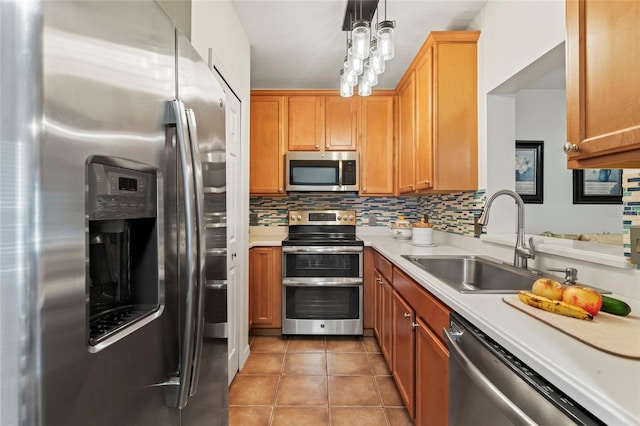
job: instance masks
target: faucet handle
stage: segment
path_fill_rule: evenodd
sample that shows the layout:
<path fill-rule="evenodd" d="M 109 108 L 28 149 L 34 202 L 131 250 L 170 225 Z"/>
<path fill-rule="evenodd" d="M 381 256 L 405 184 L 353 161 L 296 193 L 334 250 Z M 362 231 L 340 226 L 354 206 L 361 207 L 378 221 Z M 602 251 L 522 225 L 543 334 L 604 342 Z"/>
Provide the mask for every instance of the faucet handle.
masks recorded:
<path fill-rule="evenodd" d="M 531 236 L 528 241 L 529 243 L 530 255 L 530 259 L 535 259 L 536 253 L 533 236 L 532 238 Z"/>
<path fill-rule="evenodd" d="M 564 283 L 575 284 L 577 281 L 577 270 L 578 269 L 569 267 L 567 268 L 548 268 L 548 271 L 559 272 L 565 272 Z"/>

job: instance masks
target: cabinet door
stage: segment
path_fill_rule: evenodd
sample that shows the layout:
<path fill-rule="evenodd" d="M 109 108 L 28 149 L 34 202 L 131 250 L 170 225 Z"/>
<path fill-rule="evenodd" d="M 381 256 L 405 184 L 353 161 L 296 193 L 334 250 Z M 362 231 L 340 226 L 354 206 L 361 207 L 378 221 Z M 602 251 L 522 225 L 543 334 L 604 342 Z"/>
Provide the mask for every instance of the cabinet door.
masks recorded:
<path fill-rule="evenodd" d="M 374 313 L 375 309 L 374 306 L 374 292 L 377 285 L 375 281 L 375 269 L 373 263 L 373 249 L 369 247 L 364 247 L 363 264 L 363 325 L 364 329 L 370 329 L 374 327 Z"/>
<path fill-rule="evenodd" d="M 250 291 L 249 295 L 250 305 L 250 321 L 251 327 L 258 328 L 280 328 L 282 312 L 281 308 L 282 298 L 281 272 L 282 256 L 280 247 L 257 247 L 250 250 L 250 260 L 249 281 Z"/>
<path fill-rule="evenodd" d="M 640 168 L 640 32 L 640 1 L 600 1 L 566 0 L 567 42 L 567 138 L 570 143 L 577 145 L 578 151 L 568 153 L 568 168 Z"/>
<path fill-rule="evenodd" d="M 252 96 L 250 103 L 250 194 L 255 195 L 284 195 L 284 161 L 285 109 L 285 98 L 281 96 Z"/>
<path fill-rule="evenodd" d="M 433 67 L 434 71 L 433 102 L 434 107 L 432 125 L 434 149 L 434 189 L 454 191 L 471 190 L 477 189 L 478 170 L 477 147 L 478 132 L 477 115 L 477 46 L 475 40 L 466 42 L 439 42 L 434 47 Z"/>
<path fill-rule="evenodd" d="M 383 284 L 381 272 L 376 269 L 374 271 L 374 279 L 375 283 L 374 288 L 374 333 L 377 338 L 379 344 L 382 348 L 382 327 L 383 321 L 382 317 L 383 313 Z"/>
<path fill-rule="evenodd" d="M 406 83 L 400 90 L 398 94 L 398 153 L 397 164 L 398 186 L 398 193 L 402 194 L 415 192 L 415 105 L 415 74 L 412 73 Z"/>
<path fill-rule="evenodd" d="M 341 151 L 355 151 L 357 147 L 357 135 L 356 131 L 357 127 L 357 99 L 354 97 L 348 98 L 344 98 L 340 96 L 328 96 L 324 98 L 325 142 L 324 149 L 328 151 L 334 150 Z"/>
<path fill-rule="evenodd" d="M 389 282 L 383 277 L 381 279 L 382 283 L 381 296 L 382 301 L 381 318 L 381 332 L 382 336 L 380 344 L 382 352 L 390 369 L 393 367 L 393 327 L 392 323 L 393 315 L 393 288 Z"/>
<path fill-rule="evenodd" d="M 293 151 L 315 151 L 323 149 L 324 133 L 324 117 L 323 108 L 324 98 L 321 96 L 289 96 L 287 99 L 287 128 L 288 150 Z"/>
<path fill-rule="evenodd" d="M 417 63 L 415 72 L 416 80 L 416 154 L 415 158 L 416 168 L 416 189 L 417 191 L 433 188 L 433 127 L 432 123 L 433 117 L 433 48 L 429 48 L 421 60 Z"/>
<path fill-rule="evenodd" d="M 393 195 L 394 169 L 393 165 L 394 161 L 393 125 L 394 121 L 393 111 L 394 96 L 371 96 L 360 98 L 360 164 L 360 194 L 365 195 Z"/>
<path fill-rule="evenodd" d="M 413 326 L 415 315 L 412 308 L 398 293 L 394 291 L 392 296 L 393 310 L 393 364 L 392 373 L 399 391 L 404 401 L 410 416 L 414 418 L 415 400 L 414 390 L 415 366 L 415 335 Z"/>
<path fill-rule="evenodd" d="M 448 351 L 444 343 L 418 318 L 417 322 L 418 326 L 416 333 L 416 348 L 415 352 L 416 360 L 416 396 L 415 400 L 416 414 L 416 425 L 427 426 L 446 426 L 448 421 Z"/>

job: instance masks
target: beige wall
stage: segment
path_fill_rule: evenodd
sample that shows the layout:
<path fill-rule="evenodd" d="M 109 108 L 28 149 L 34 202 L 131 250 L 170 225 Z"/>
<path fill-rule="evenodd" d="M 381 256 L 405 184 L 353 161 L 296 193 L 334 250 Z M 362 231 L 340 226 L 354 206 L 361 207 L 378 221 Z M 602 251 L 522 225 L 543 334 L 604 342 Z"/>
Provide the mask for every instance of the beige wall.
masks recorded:
<path fill-rule="evenodd" d="M 185 34 L 188 39 L 191 39 L 191 14 L 192 4 L 191 0 L 158 0 L 158 2 L 164 9 L 167 13 L 174 21 L 180 30 Z"/>

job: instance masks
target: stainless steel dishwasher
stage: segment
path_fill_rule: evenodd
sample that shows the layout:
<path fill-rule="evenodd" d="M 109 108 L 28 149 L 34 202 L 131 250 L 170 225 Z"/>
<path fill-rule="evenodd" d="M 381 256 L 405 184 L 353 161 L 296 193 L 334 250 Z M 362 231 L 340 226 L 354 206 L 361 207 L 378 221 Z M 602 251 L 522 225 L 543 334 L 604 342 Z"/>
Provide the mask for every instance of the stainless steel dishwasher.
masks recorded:
<path fill-rule="evenodd" d="M 449 426 L 486 425 L 496 426 L 501 425 L 604 425 L 602 422 L 555 387 L 457 313 L 450 313 L 450 330 L 444 329 L 445 338 L 450 353 L 449 362 Z"/>

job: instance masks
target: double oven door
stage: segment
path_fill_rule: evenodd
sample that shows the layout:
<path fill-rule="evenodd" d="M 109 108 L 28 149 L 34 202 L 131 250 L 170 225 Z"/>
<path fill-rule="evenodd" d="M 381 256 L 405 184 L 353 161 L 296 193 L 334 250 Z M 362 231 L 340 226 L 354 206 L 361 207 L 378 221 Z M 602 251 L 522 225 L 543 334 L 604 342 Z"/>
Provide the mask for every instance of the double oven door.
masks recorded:
<path fill-rule="evenodd" d="M 283 246 L 283 313 L 282 334 L 287 335 L 303 334 L 320 335 L 363 335 L 363 309 L 362 305 L 363 289 L 363 246 Z"/>

